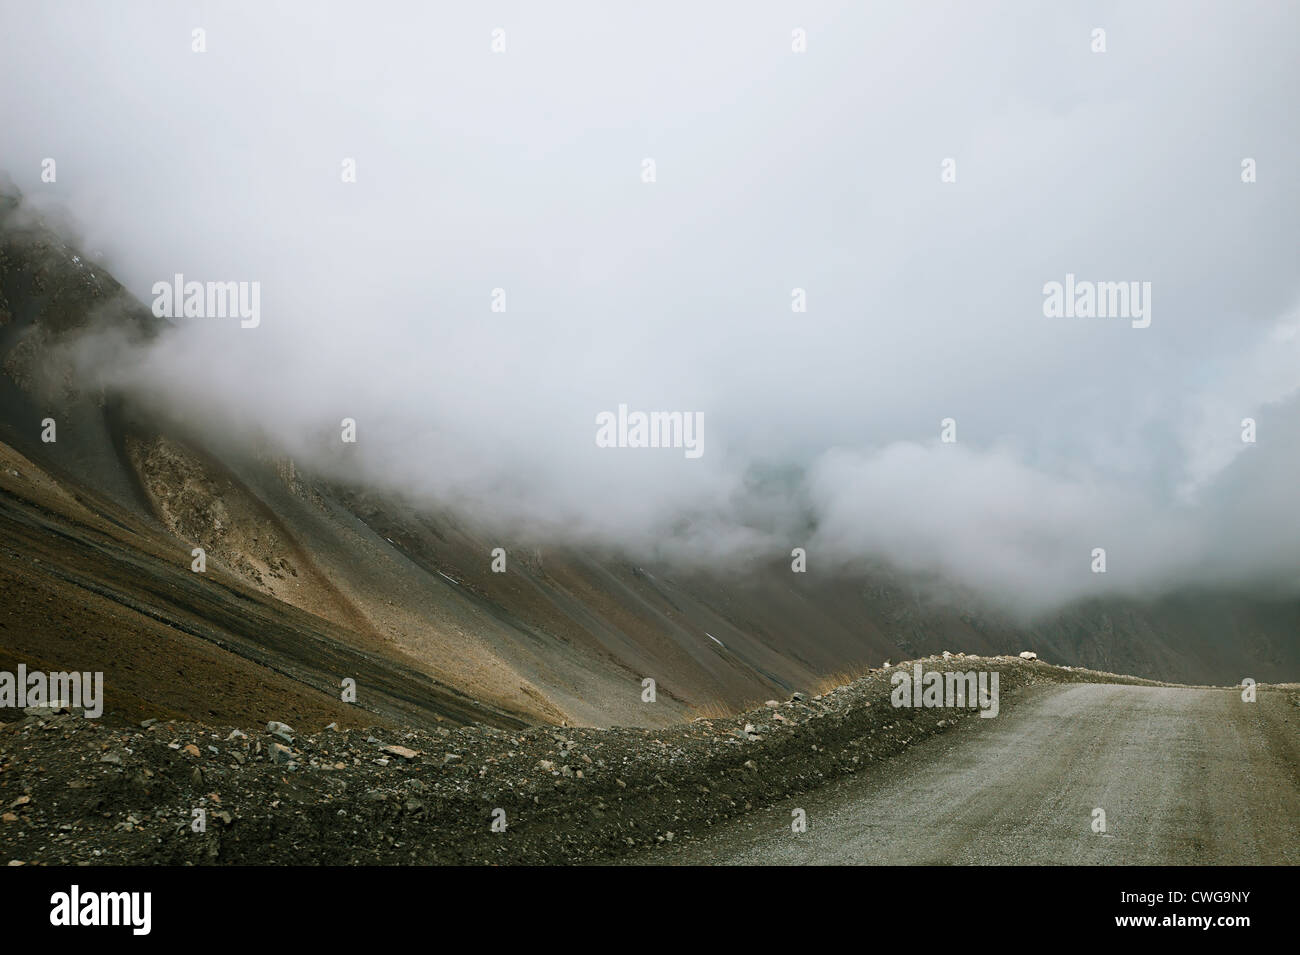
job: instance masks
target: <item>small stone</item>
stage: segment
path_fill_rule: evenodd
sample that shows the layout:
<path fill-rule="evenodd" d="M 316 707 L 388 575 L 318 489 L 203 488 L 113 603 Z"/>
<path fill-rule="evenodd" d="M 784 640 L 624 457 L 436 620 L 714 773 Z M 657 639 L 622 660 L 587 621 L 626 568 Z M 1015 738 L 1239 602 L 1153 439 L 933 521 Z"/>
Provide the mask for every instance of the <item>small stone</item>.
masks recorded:
<path fill-rule="evenodd" d="M 548 760 L 541 760 L 538 764 L 538 768 L 545 772 L 551 772 L 555 770 L 555 762 Z"/>
<path fill-rule="evenodd" d="M 238 729 L 233 729 L 230 734 L 226 738 L 227 741 L 231 741 L 237 739 L 243 739 L 247 738 L 247 735 Z"/>
<path fill-rule="evenodd" d="M 756 763 L 752 760 L 748 760 L 742 765 L 747 769 L 756 772 L 758 771 L 758 767 Z"/>
<path fill-rule="evenodd" d="M 183 747 L 183 752 L 198 758 L 201 754 L 201 753 L 197 746 L 193 744 L 189 744 Z"/>
<path fill-rule="evenodd" d="M 382 748 L 382 752 L 409 760 L 417 758 L 420 754 L 420 752 L 409 748 L 397 745 L 390 745 Z"/>
<path fill-rule="evenodd" d="M 781 706 L 779 702 L 775 700 L 767 700 L 764 705 L 767 707 L 774 708 Z"/>

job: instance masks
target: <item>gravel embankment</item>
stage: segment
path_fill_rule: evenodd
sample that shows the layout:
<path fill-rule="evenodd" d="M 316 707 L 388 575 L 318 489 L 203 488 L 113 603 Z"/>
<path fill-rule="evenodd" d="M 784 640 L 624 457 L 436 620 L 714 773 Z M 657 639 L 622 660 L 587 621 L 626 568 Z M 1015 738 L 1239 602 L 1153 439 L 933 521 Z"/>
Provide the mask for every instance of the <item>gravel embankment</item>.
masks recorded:
<path fill-rule="evenodd" d="M 163 721 L 126 731 L 73 714 L 38 713 L 0 727 L 0 857 L 9 864 L 566 863 L 607 861 L 641 849 L 697 837 L 719 823 L 851 774 L 876 774 L 880 765 L 934 734 L 960 734 L 981 720 L 976 709 L 892 707 L 890 674 L 911 662 L 880 670 L 818 698 L 802 695 L 731 718 L 704 719 L 659 730 L 535 727 L 517 732 L 481 726 L 425 732 L 245 728 L 245 731 Z M 924 669 L 998 671 L 1003 712 L 1047 683 L 1154 683 L 1010 657 L 928 657 Z M 206 815 L 206 832 L 193 832 L 196 808 Z"/>

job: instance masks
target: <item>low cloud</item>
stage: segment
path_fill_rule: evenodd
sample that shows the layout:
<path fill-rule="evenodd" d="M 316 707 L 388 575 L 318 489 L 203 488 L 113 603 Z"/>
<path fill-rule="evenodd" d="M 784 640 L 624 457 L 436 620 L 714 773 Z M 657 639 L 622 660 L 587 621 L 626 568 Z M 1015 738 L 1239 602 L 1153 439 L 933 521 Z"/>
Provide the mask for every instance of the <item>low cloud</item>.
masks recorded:
<path fill-rule="evenodd" d="M 215 439 L 274 447 L 323 473 L 443 503 L 548 538 L 713 565 L 809 547 L 811 569 L 875 560 L 945 577 L 1026 613 L 1097 593 L 1152 594 L 1187 585 L 1293 587 L 1300 572 L 1295 494 L 1300 283 L 1291 242 L 1300 196 L 1286 166 L 1300 141 L 1295 9 L 1168 4 L 876 10 L 853 4 L 811 5 L 795 24 L 783 4 L 730 11 L 557 12 L 510 4 L 494 12 L 409 10 L 405 16 L 320 5 L 307 30 L 287 10 L 235 3 L 206 11 L 207 53 L 190 52 L 191 15 L 155 3 L 100 10 L 25 9 L 0 40 L 0 107 L 9 118 L 0 163 L 39 208 L 72 216 L 103 262 L 146 305 L 158 280 L 259 282 L 260 324 L 186 319 L 145 347 L 97 336 L 79 347 L 84 374 L 199 425 Z M 1101 282 L 1151 282 L 1151 323 L 1043 316 L 1042 286 L 1070 273 Z M 597 414 L 618 407 L 703 414 L 706 453 L 596 446 Z M 1106 22 L 1108 52 L 1090 52 L 1093 19 Z M 357 421 L 357 446 L 339 447 L 342 418 Z M 39 159 L 58 159 L 58 182 L 41 182 Z M 790 51 L 792 27 L 808 29 L 807 53 Z M 1107 549 L 1107 574 L 1091 573 L 1092 548 Z M 1258 182 L 1241 182 L 1241 158 L 1257 159 Z M 491 53 L 491 29 L 505 26 L 507 52 Z M 957 442 L 939 441 L 942 419 L 956 419 Z M 1241 441 L 1245 417 L 1258 420 L 1256 443 Z M 656 182 L 641 181 L 643 158 L 656 159 Z M 344 159 L 356 159 L 357 182 L 340 180 Z M 791 311 L 794 289 L 804 289 L 808 311 Z M 951 156 L 957 181 L 939 178 Z"/>

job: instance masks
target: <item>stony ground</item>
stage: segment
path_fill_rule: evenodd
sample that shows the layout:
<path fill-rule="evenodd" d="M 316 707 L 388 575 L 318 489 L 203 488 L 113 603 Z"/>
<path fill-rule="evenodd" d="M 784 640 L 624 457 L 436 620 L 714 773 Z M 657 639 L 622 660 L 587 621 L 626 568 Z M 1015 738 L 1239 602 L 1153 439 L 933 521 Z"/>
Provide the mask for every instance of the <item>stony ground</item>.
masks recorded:
<path fill-rule="evenodd" d="M 8 864 L 421 864 L 590 863 L 694 837 L 728 819 L 851 774 L 883 772 L 887 760 L 934 733 L 959 733 L 980 721 L 977 710 L 893 708 L 889 676 L 897 667 L 879 670 L 822 696 L 798 695 L 731 718 L 702 719 L 663 729 L 462 728 L 412 732 L 272 725 L 237 728 L 151 721 L 142 727 L 116 728 L 74 713 L 39 710 L 0 727 L 0 858 Z M 1002 710 L 1046 683 L 1143 681 L 1007 657 L 962 657 L 927 657 L 924 668 L 999 671 Z"/>
<path fill-rule="evenodd" d="M 1300 864 L 1300 701 L 1294 691 L 1265 688 L 1249 703 L 1239 689 L 1074 684 L 1031 688 L 1014 707 L 963 732 L 936 737 L 891 759 L 886 772 L 858 774 L 715 826 L 699 838 L 631 856 L 636 864 L 712 866 L 831 865 L 1128 866 L 1248 866 Z"/>

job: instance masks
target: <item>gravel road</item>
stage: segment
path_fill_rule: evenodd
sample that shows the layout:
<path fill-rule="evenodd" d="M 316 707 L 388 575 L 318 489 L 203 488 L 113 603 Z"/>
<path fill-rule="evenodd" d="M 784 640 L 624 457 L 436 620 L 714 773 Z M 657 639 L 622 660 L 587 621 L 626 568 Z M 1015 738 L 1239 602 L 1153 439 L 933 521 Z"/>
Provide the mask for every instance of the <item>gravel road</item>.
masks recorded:
<path fill-rule="evenodd" d="M 1257 703 L 1245 703 L 1237 690 L 1083 684 L 1048 688 L 966 735 L 934 737 L 864 776 L 851 778 L 716 827 L 706 836 L 627 859 L 632 864 L 1107 864 L 1300 864 L 1300 712 L 1293 692 L 1261 692 Z M 805 810 L 808 830 L 795 834 L 791 827 L 793 809 Z M 1105 810 L 1105 833 L 1093 832 L 1095 809 Z"/>

